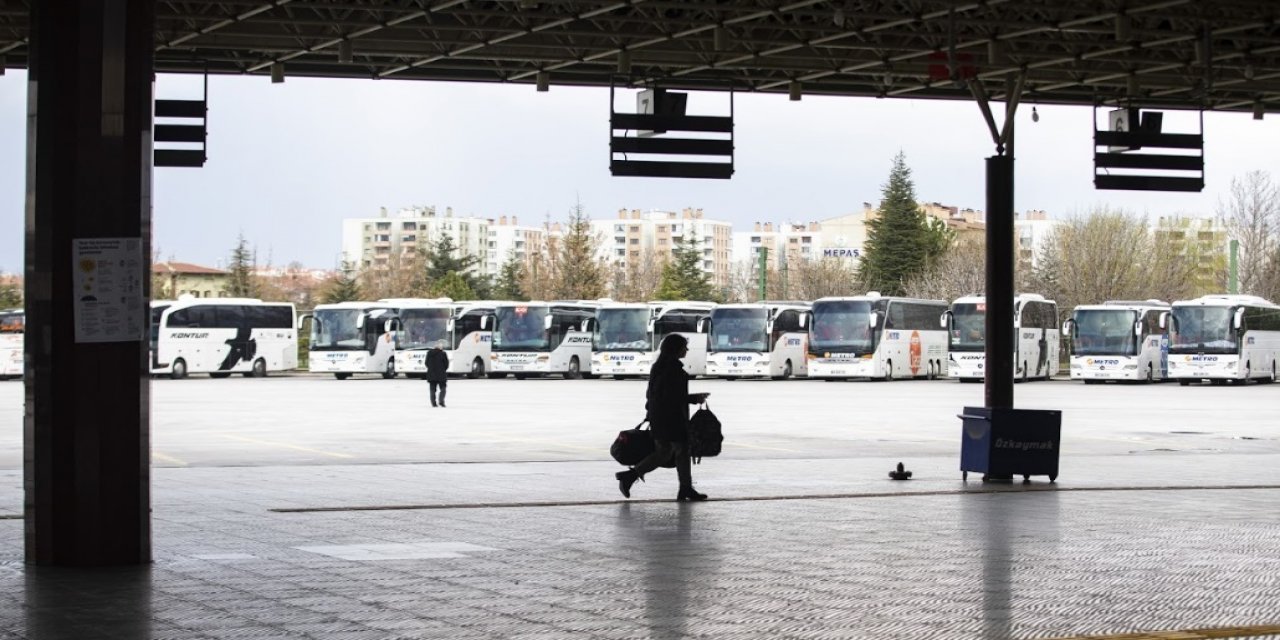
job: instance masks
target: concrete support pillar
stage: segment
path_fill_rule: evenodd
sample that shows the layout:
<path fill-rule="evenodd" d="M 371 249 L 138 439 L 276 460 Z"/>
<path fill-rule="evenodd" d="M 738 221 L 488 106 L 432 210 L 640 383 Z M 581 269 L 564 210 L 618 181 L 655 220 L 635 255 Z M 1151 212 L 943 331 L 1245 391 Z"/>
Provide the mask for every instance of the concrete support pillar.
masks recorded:
<path fill-rule="evenodd" d="M 151 561 L 147 302 L 149 298 L 154 0 L 41 0 L 31 3 L 26 219 L 25 520 L 26 561 L 41 565 L 90 566 L 139 564 Z M 77 341 L 76 315 L 85 311 L 86 268 L 73 249 L 94 238 L 132 239 L 139 260 L 113 267 L 140 277 L 141 308 L 127 315 L 123 326 L 141 329 L 129 340 Z"/>
<path fill-rule="evenodd" d="M 987 260 L 986 277 L 985 406 L 989 408 L 1013 408 L 1014 392 L 1014 230 L 1014 159 L 1007 155 L 988 157 L 986 169 L 987 203 L 986 244 Z"/>

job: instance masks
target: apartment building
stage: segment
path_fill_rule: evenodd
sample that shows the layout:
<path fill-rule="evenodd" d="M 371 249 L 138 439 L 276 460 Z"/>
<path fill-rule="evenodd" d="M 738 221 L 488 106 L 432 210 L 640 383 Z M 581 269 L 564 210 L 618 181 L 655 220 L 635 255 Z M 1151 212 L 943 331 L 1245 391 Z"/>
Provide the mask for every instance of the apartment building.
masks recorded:
<path fill-rule="evenodd" d="M 481 270 L 489 263 L 489 220 L 471 216 L 455 216 L 451 207 L 446 207 L 443 214 L 439 214 L 435 206 L 403 208 L 392 215 L 383 207 L 377 217 L 343 219 L 342 232 L 342 260 L 360 268 L 386 268 L 393 259 L 413 259 L 420 249 L 427 249 L 444 234 L 451 236 L 462 255 L 474 256 Z"/>
<path fill-rule="evenodd" d="M 489 219 L 487 248 L 488 256 L 484 268 L 484 274 L 497 277 L 508 258 L 512 257 L 521 262 L 527 262 L 532 254 L 543 249 L 550 229 L 538 226 L 520 225 L 518 217 L 502 215 L 496 219 Z"/>
<path fill-rule="evenodd" d="M 716 287 L 728 287 L 732 260 L 732 226 L 730 222 L 706 219 L 702 209 L 686 208 L 679 212 L 655 210 L 648 211 L 621 209 L 615 219 L 591 220 L 592 230 L 600 240 L 597 256 L 613 265 L 625 268 L 629 261 L 643 259 L 650 253 L 659 259 L 670 259 L 689 233 L 697 239 L 702 256 L 702 269 Z"/>
<path fill-rule="evenodd" d="M 151 294 L 154 299 L 174 299 L 185 295 L 200 298 L 212 298 L 229 297 L 228 289 L 230 282 L 230 273 L 222 269 L 182 262 L 168 261 L 152 264 L 153 290 Z"/>
<path fill-rule="evenodd" d="M 733 232 L 733 254 L 739 262 L 750 264 L 752 269 L 759 268 L 762 247 L 767 249 L 767 264 L 769 268 L 776 268 L 782 256 L 786 256 L 788 265 L 800 260 L 822 259 L 826 246 L 824 234 L 824 224 L 814 221 L 805 223 L 788 222 L 776 225 L 771 222 L 755 222 L 751 231 Z"/>
<path fill-rule="evenodd" d="M 1159 217 L 1151 229 L 1154 236 L 1164 241 L 1161 246 L 1174 251 L 1179 251 L 1185 256 L 1194 260 L 1195 269 L 1192 281 L 1200 295 L 1224 291 L 1229 264 L 1229 250 L 1230 236 L 1223 222 L 1216 219 L 1173 215 Z"/>

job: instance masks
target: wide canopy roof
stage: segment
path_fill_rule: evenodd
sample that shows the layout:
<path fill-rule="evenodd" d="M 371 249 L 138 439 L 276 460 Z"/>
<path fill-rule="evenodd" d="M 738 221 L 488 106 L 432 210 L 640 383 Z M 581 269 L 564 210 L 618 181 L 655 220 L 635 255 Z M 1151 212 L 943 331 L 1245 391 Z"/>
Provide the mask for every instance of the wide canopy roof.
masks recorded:
<path fill-rule="evenodd" d="M 157 1 L 156 64 L 158 71 L 269 74 L 273 63 L 283 63 L 287 76 L 340 77 L 535 83 L 540 71 L 551 85 L 656 84 L 671 88 L 779 92 L 857 96 L 972 99 L 972 93 L 958 78 L 979 78 L 996 99 L 1023 77 L 1023 100 L 1080 105 L 1116 104 L 1185 109 L 1250 110 L 1260 101 L 1269 109 L 1280 105 L 1280 2 L 1273 0 L 803 0 L 606 1 L 534 0 L 192 0 L 184 2 Z M 0 51 L 9 67 L 26 66 L 30 0 L 0 0 Z"/>

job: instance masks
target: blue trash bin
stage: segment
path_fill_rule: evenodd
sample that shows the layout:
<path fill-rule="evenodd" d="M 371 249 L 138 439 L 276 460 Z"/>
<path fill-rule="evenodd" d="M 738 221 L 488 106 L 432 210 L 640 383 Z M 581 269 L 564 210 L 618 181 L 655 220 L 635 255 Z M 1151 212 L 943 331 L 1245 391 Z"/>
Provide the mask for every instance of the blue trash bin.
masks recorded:
<path fill-rule="evenodd" d="M 1027 483 L 1032 475 L 1047 475 L 1051 483 L 1055 481 L 1058 473 L 1061 431 L 1061 410 L 995 409 L 983 407 L 965 407 L 960 417 L 963 423 L 962 433 L 961 464 L 962 477 L 967 480 L 968 472 L 983 473 L 984 478 L 1021 475 Z"/>

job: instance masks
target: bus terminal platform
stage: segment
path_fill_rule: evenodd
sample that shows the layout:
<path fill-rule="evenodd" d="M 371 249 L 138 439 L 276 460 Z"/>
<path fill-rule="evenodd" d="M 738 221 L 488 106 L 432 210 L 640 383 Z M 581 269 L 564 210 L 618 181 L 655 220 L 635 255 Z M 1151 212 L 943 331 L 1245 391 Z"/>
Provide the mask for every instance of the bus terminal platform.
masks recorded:
<path fill-rule="evenodd" d="M 0 473 L 0 639 L 374 639 L 981 638 L 1203 638 L 1280 636 L 1280 454 L 1064 456 L 1057 484 L 1033 477 L 1031 484 L 962 482 L 954 456 L 904 460 L 914 479 L 897 483 L 886 476 L 898 459 L 706 460 L 694 469 L 695 482 L 712 500 L 677 504 L 674 472 L 658 470 L 623 500 L 612 477 L 619 466 L 603 462 L 563 462 L 156 468 L 153 477 L 154 563 L 148 567 L 72 569 L 23 564 L 20 469 Z"/>

